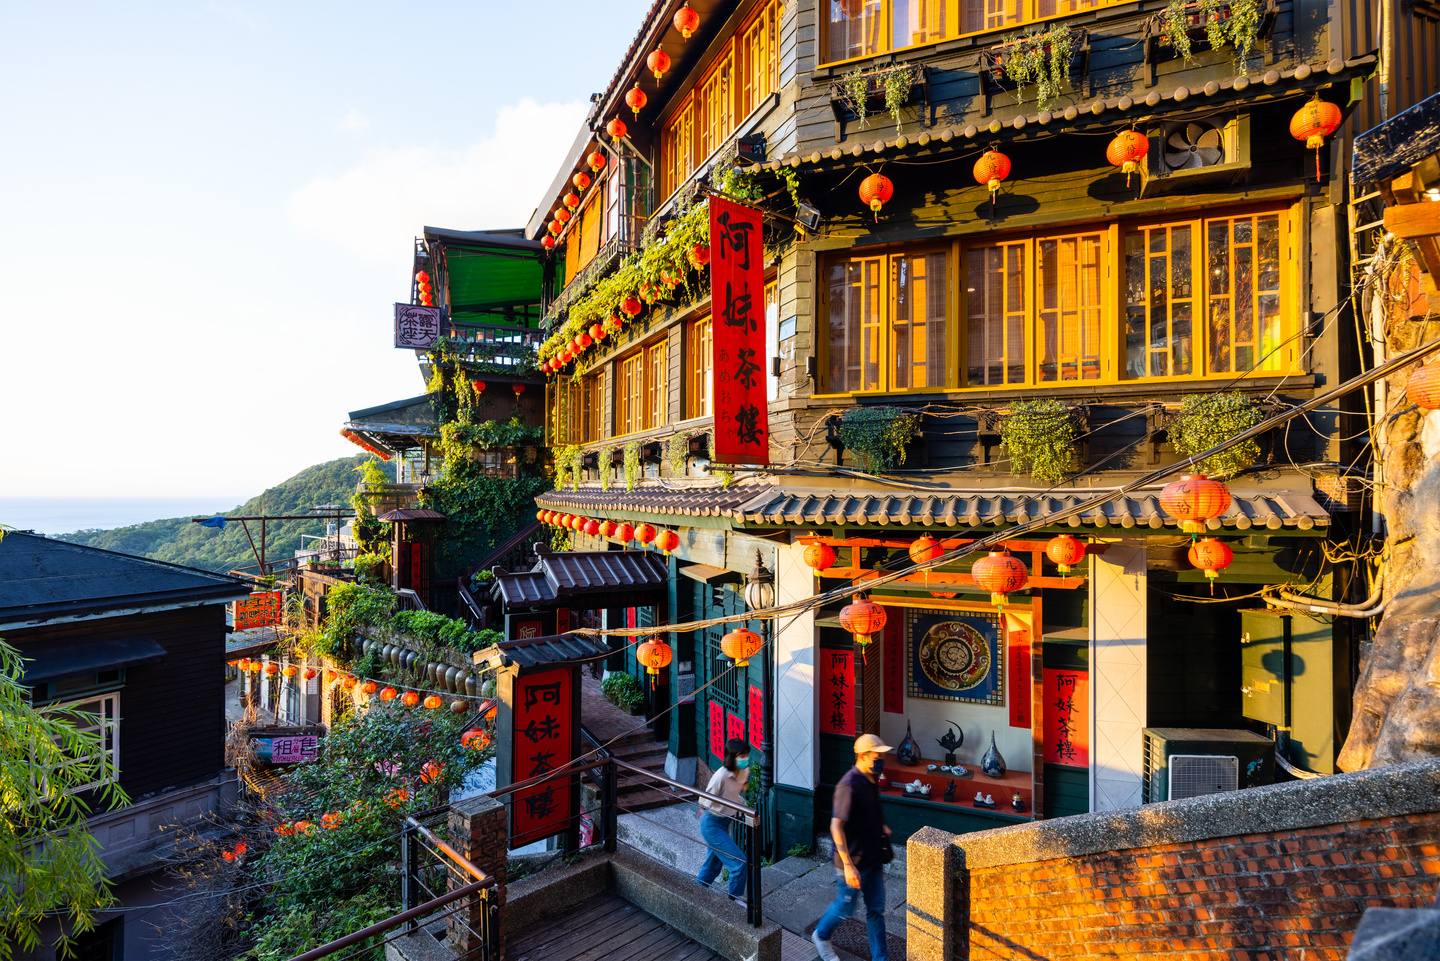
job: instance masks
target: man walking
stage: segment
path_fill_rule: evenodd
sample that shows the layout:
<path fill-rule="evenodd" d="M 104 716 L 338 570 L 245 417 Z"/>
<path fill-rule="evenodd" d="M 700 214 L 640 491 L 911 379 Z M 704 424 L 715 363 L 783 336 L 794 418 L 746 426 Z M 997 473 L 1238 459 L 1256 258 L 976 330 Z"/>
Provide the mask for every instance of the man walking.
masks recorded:
<path fill-rule="evenodd" d="M 893 749 L 874 734 L 863 734 L 854 741 L 856 764 L 842 778 L 835 788 L 832 803 L 831 834 L 834 845 L 834 862 L 837 872 L 837 896 L 815 928 L 811 938 L 823 961 L 838 961 L 838 956 L 830 941 L 830 936 L 842 920 L 851 916 L 859 899 L 863 897 L 866 907 L 866 924 L 872 961 L 889 961 L 884 921 L 885 904 L 884 865 L 889 861 L 887 836 L 892 832 L 883 822 L 877 781 L 883 769 L 883 755 Z"/>

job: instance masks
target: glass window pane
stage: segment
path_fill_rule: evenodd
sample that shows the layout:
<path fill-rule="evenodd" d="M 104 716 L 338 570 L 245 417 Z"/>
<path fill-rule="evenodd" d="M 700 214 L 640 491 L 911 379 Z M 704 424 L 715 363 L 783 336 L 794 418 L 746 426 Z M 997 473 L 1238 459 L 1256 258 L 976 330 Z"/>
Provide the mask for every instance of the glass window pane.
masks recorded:
<path fill-rule="evenodd" d="M 894 358 L 894 389 L 946 386 L 945 363 L 945 326 L 946 256 L 943 252 L 895 257 L 894 264 L 896 289 L 892 322 Z"/>
<path fill-rule="evenodd" d="M 824 24 L 824 61 L 831 62 L 872 55 L 881 52 L 883 21 L 883 5 L 881 0 L 822 0 Z"/>
<path fill-rule="evenodd" d="M 1025 295 L 1026 282 L 1024 244 L 1009 244 L 999 246 L 972 248 L 966 252 L 967 382 L 969 386 L 1015 384 L 1025 382 L 1028 363 L 1024 345 L 1024 326 L 1027 307 Z"/>
<path fill-rule="evenodd" d="M 1037 245 L 1038 288 L 1040 335 L 1043 344 L 1039 374 L 1040 381 L 1099 379 L 1101 374 L 1100 355 L 1101 297 L 1100 266 L 1101 234 L 1041 241 Z"/>
<path fill-rule="evenodd" d="M 892 47 L 897 48 L 936 42 L 946 37 L 945 0 L 892 0 Z"/>

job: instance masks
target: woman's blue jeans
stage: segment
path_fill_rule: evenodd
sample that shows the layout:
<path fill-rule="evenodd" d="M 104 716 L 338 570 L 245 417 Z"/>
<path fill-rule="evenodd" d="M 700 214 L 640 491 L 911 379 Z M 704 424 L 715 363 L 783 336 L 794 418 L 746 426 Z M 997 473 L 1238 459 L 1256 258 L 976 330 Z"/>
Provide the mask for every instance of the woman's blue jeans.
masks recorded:
<path fill-rule="evenodd" d="M 714 815 L 707 811 L 702 813 L 700 827 L 702 837 L 709 848 L 708 854 L 696 879 L 700 884 L 709 887 L 723 867 L 729 869 L 729 895 L 740 898 L 745 894 L 747 876 L 745 856 L 730 835 L 730 828 L 734 819 Z"/>
<path fill-rule="evenodd" d="M 872 961 L 888 961 L 888 952 L 884 921 L 885 901 L 884 868 L 880 866 L 866 871 L 859 872 L 860 888 L 852 888 L 846 883 L 843 873 L 837 874 L 837 896 L 815 927 L 815 935 L 825 941 L 829 941 L 834 930 L 843 920 L 852 916 L 859 900 L 863 897 L 866 908 L 866 923 L 869 945 Z"/>

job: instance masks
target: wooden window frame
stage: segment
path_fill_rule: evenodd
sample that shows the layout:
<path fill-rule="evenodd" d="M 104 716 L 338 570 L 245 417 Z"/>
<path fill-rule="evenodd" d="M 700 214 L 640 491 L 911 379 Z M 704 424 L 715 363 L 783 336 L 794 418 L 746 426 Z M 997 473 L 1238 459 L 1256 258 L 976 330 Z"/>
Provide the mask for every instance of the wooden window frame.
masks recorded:
<path fill-rule="evenodd" d="M 713 373 L 713 318 L 708 314 L 692 321 L 687 327 L 686 336 L 688 360 L 687 373 L 688 389 L 686 393 L 686 411 L 687 419 L 714 415 L 713 402 L 714 396 Z"/>
<path fill-rule="evenodd" d="M 624 436 L 665 426 L 668 422 L 668 401 L 669 389 L 668 366 L 668 335 L 662 335 L 617 359 L 615 392 L 616 404 L 615 437 Z"/>
<path fill-rule="evenodd" d="M 108 742 L 100 747 L 99 751 L 109 755 L 112 778 L 98 780 L 74 787 L 69 793 L 75 794 L 94 789 L 118 780 L 120 776 L 120 732 L 122 717 L 121 712 L 120 691 L 115 690 L 107 692 L 83 695 L 73 699 L 45 704 L 39 709 L 48 713 L 56 713 L 76 709 L 82 710 L 98 702 L 101 708 L 100 713 L 90 709 L 84 712 L 96 715 L 98 723 L 92 724 L 76 725 L 81 732 L 103 732 Z M 75 758 L 65 762 L 67 767 L 72 763 L 78 765 L 85 758 Z M 37 781 L 34 786 L 44 789 L 45 785 Z"/>

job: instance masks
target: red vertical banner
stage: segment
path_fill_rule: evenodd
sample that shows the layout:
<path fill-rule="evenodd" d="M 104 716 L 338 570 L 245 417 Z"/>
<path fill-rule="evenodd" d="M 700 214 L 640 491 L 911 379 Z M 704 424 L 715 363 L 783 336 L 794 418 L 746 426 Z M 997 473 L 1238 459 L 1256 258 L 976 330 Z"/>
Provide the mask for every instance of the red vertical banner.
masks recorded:
<path fill-rule="evenodd" d="M 422 542 L 414 542 L 411 546 L 410 554 L 411 566 L 411 588 L 423 596 L 425 578 L 424 577 L 424 550 Z"/>
<path fill-rule="evenodd" d="M 574 668 L 555 668 L 516 678 L 512 750 L 512 774 L 514 782 L 524 781 L 564 767 L 572 760 L 574 737 L 572 710 Z M 511 847 L 561 832 L 566 828 L 572 815 L 572 789 L 568 778 L 557 779 L 515 792 L 512 810 Z"/>
<path fill-rule="evenodd" d="M 748 699 L 747 703 L 749 743 L 756 748 L 761 748 L 762 744 L 764 708 L 762 692 L 758 687 L 751 685 L 748 689 Z"/>
<path fill-rule="evenodd" d="M 820 683 L 819 728 L 822 733 L 854 736 L 855 731 L 854 718 L 855 700 L 853 662 L 853 651 L 821 648 L 819 652 L 820 663 L 817 668 Z"/>
<path fill-rule="evenodd" d="M 712 196 L 709 201 L 709 229 L 711 250 L 712 340 L 716 425 L 713 458 L 717 463 L 768 465 L 768 429 L 764 313 L 763 224 L 761 212 Z"/>
<path fill-rule="evenodd" d="M 725 742 L 724 719 L 724 709 L 718 702 L 711 700 L 708 706 L 708 733 L 710 753 L 717 758 L 723 758 Z"/>
<path fill-rule="evenodd" d="M 568 633 L 571 628 L 571 610 L 566 607 L 561 607 L 556 609 L 556 634 Z"/>
<path fill-rule="evenodd" d="M 904 713 L 906 652 L 905 621 L 903 608 L 886 608 L 887 619 L 883 635 L 883 711 L 890 713 Z"/>
<path fill-rule="evenodd" d="M 726 734 L 727 740 L 732 739 L 745 740 L 745 722 L 739 715 L 726 711 Z"/>
<path fill-rule="evenodd" d="M 1088 672 L 1047 668 L 1043 670 L 1044 738 L 1044 762 L 1085 767 L 1089 765 L 1089 731 L 1090 713 Z"/>
<path fill-rule="evenodd" d="M 1032 727 L 1031 698 L 1031 634 L 1023 628 L 1006 631 L 1007 668 L 1009 715 L 1010 727 L 1027 728 Z"/>

